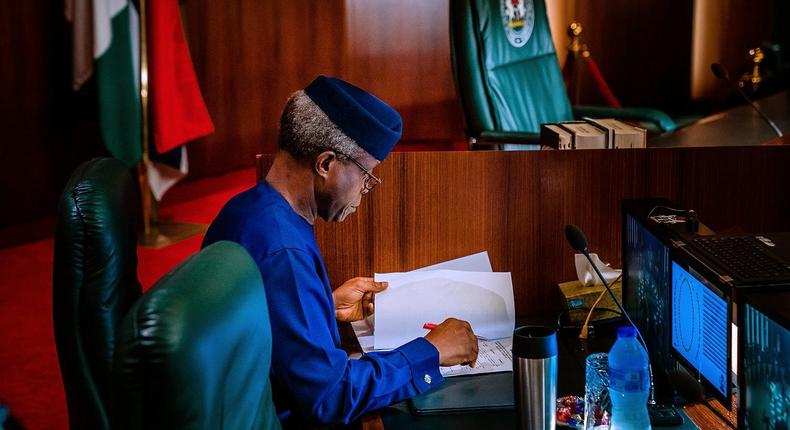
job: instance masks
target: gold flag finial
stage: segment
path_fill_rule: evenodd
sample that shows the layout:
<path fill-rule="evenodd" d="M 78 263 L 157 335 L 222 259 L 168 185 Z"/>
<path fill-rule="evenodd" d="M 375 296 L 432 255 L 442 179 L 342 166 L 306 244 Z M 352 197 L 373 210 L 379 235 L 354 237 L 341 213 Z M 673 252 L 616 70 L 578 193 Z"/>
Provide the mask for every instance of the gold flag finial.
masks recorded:
<path fill-rule="evenodd" d="M 584 49 L 583 45 L 582 45 L 580 36 L 583 29 L 581 23 L 577 22 L 572 22 L 569 26 L 567 30 L 568 35 L 571 40 L 568 46 L 568 50 L 574 53 L 578 53 Z"/>
<path fill-rule="evenodd" d="M 752 68 L 751 72 L 747 72 L 742 75 L 738 83 L 741 88 L 746 88 L 747 83 L 751 86 L 746 89 L 752 92 L 752 94 L 756 93 L 760 84 L 763 80 L 760 69 L 760 65 L 764 58 L 764 54 L 761 48 L 757 47 L 755 48 L 749 49 L 748 54 L 750 56 L 752 63 Z"/>

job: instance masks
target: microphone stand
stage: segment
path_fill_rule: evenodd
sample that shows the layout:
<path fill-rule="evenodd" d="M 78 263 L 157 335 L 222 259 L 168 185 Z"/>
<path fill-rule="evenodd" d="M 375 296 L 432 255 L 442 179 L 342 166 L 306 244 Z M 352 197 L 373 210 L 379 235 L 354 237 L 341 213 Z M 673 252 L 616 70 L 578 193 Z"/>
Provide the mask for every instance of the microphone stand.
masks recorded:
<path fill-rule="evenodd" d="M 773 130 L 777 137 L 783 137 L 783 133 L 778 127 L 762 110 L 758 108 L 750 98 L 746 96 L 742 89 L 736 84 L 728 79 L 725 79 L 731 86 L 735 88 L 742 98 L 744 98 L 751 106 L 762 118 Z"/>
<path fill-rule="evenodd" d="M 739 94 L 761 117 L 772 129 L 777 136 L 778 137 L 783 137 L 783 133 L 773 121 L 760 109 L 754 103 L 735 82 L 731 80 L 725 68 L 721 64 L 715 63 L 710 66 L 712 71 L 717 78 L 725 81 L 736 90 Z"/>
<path fill-rule="evenodd" d="M 654 391 L 653 374 L 652 365 L 647 345 L 638 327 L 634 323 L 616 296 L 611 289 L 606 280 L 596 265 L 592 260 L 589 254 L 589 250 L 585 247 L 581 252 L 586 257 L 597 274 L 600 278 L 603 284 L 615 303 L 618 307 L 630 325 L 634 327 L 640 340 L 648 354 L 648 361 L 650 385 L 648 404 L 652 406 L 656 406 Z"/>

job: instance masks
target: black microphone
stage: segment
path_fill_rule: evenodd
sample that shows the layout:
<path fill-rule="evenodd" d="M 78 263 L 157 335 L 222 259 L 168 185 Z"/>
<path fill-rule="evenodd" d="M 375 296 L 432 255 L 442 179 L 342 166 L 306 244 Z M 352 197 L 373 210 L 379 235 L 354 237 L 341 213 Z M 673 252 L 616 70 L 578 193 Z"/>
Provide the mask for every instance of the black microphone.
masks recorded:
<path fill-rule="evenodd" d="M 589 254 L 587 238 L 580 228 L 571 224 L 565 226 L 565 235 L 568 242 L 574 250 L 583 254 L 587 259 L 603 283 L 607 291 L 630 325 L 634 327 L 640 340 L 644 347 L 646 352 L 648 352 L 648 348 L 639 328 L 635 325 L 630 316 L 611 289 L 606 280 L 596 265 L 592 260 Z M 648 354 L 648 359 L 650 378 L 650 392 L 648 404 L 655 405 L 652 365 Z"/>
<path fill-rule="evenodd" d="M 711 72 L 719 79 L 727 82 L 737 90 L 741 97 L 749 103 L 749 104 L 762 118 L 772 129 L 778 137 L 782 137 L 783 133 L 772 120 L 755 105 L 752 101 L 741 89 L 736 83 L 731 80 L 725 67 L 718 63 L 711 63 Z"/>
<path fill-rule="evenodd" d="M 567 225 L 565 229 L 565 235 L 568 242 L 573 249 L 586 255 L 588 254 L 588 242 L 586 237 L 582 231 L 577 226 L 573 225 Z"/>

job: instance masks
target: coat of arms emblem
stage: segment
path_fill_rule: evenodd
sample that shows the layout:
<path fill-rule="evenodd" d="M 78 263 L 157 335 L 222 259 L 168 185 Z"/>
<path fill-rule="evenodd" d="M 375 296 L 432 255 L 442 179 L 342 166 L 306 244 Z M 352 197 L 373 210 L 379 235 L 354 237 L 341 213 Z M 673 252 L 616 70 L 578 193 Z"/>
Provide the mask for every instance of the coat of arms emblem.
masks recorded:
<path fill-rule="evenodd" d="M 524 46 L 531 36 L 534 26 L 535 15 L 534 14 L 534 5 L 533 0 L 501 0 L 501 13 L 505 32 L 508 40 L 511 45 L 517 48 Z"/>

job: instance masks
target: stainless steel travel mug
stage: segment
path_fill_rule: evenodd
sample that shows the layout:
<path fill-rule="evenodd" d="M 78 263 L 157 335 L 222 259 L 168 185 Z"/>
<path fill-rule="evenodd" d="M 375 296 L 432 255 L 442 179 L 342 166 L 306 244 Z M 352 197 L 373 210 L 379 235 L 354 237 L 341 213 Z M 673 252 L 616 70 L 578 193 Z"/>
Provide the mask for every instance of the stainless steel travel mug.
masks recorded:
<path fill-rule="evenodd" d="M 538 326 L 521 326 L 514 331 L 513 346 L 513 358 L 515 406 L 517 411 L 518 429 L 525 430 L 554 430 L 556 425 L 556 413 L 558 350 L 556 332 L 553 328 Z"/>

